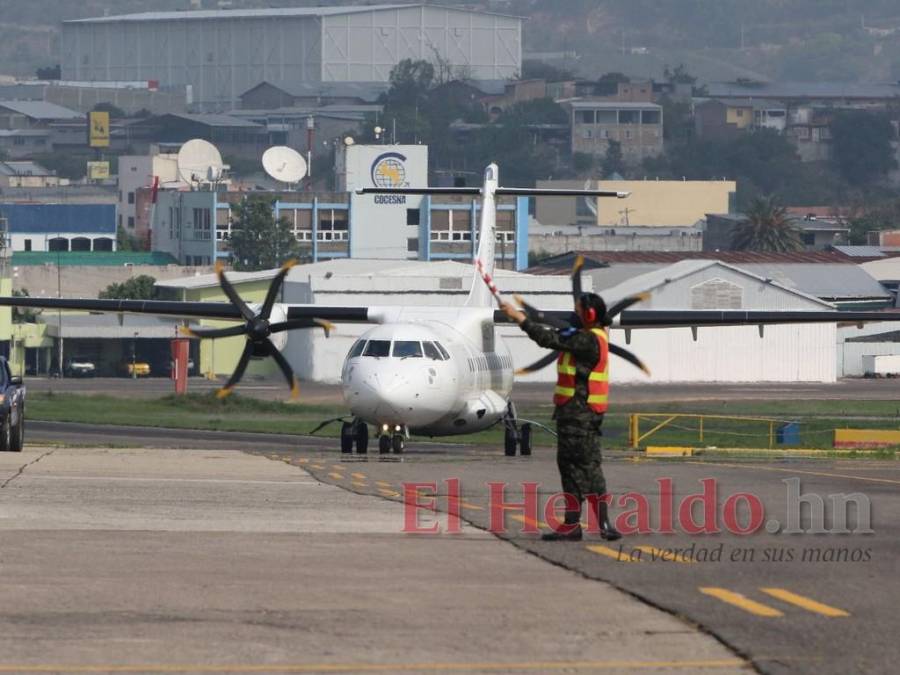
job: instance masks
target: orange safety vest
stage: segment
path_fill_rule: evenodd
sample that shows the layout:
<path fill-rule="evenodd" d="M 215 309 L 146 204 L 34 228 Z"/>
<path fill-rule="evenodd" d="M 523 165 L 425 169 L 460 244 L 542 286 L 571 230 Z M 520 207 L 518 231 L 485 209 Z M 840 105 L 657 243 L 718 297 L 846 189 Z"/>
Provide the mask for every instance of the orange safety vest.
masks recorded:
<path fill-rule="evenodd" d="M 599 358 L 589 376 L 587 405 L 596 413 L 605 413 L 608 406 L 609 379 L 608 334 L 604 329 L 592 329 L 591 332 L 597 337 L 599 349 Z M 573 355 L 569 352 L 562 352 L 557 362 L 558 379 L 554 397 L 554 404 L 559 407 L 572 399 L 575 393 L 576 381 L 576 365 Z"/>

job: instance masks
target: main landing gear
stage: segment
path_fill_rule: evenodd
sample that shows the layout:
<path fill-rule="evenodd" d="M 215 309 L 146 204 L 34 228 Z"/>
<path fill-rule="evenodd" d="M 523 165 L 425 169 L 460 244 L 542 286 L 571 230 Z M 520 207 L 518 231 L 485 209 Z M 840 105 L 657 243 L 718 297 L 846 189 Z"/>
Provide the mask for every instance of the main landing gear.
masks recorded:
<path fill-rule="evenodd" d="M 532 453 L 532 423 L 526 423 L 519 424 L 514 405 L 510 403 L 507 413 L 503 420 L 505 432 L 504 437 L 504 447 L 505 455 L 511 457 L 516 456 L 518 449 L 520 456 L 530 456 Z"/>
<path fill-rule="evenodd" d="M 344 422 L 341 429 L 341 450 L 342 454 L 352 454 L 355 448 L 357 454 L 367 454 L 369 437 L 368 427 L 364 422 L 355 419 L 351 422 Z"/>

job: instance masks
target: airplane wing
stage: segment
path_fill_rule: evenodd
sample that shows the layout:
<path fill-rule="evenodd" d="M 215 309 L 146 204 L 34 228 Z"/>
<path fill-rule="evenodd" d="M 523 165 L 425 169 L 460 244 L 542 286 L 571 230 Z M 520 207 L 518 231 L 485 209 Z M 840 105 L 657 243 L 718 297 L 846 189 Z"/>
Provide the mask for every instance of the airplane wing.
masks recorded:
<path fill-rule="evenodd" d="M 900 322 L 900 312 L 882 311 L 860 312 L 837 311 L 762 310 L 628 310 L 621 313 L 610 327 L 614 329 L 636 329 L 684 327 L 751 326 L 789 324 L 827 323 L 860 324 L 873 322 L 896 321 Z M 541 310 L 541 314 L 545 316 L 548 324 L 560 321 L 571 322 L 574 312 L 561 310 Z M 494 316 L 495 323 L 507 323 L 511 322 L 497 309 Z"/>
<path fill-rule="evenodd" d="M 231 303 L 219 302 L 194 302 L 142 300 L 87 299 L 12 297 L 0 297 L 0 306 L 4 306 L 58 310 L 76 310 L 92 312 L 142 314 L 147 314 L 178 318 L 244 321 L 245 318 L 238 307 Z M 365 323 L 371 321 L 368 307 L 325 306 L 319 305 L 284 305 L 288 320 L 310 319 L 314 318 L 332 322 L 355 323 Z"/>

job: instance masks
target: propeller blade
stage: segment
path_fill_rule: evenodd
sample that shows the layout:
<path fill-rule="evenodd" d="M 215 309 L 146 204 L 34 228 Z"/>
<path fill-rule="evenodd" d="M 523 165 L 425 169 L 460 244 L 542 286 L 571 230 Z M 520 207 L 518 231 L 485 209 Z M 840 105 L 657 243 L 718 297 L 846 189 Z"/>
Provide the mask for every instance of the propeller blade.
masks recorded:
<path fill-rule="evenodd" d="M 516 302 L 523 310 L 530 320 L 536 323 L 544 324 L 559 329 L 566 329 L 571 327 L 571 323 L 559 318 L 553 317 L 549 317 L 539 310 L 528 303 L 519 295 L 515 295 L 514 298 Z"/>
<path fill-rule="evenodd" d="M 205 339 L 212 339 L 236 336 L 246 334 L 246 325 L 239 325 L 231 327 L 219 329 L 194 329 L 183 326 L 179 328 L 179 332 L 186 336 Z"/>
<path fill-rule="evenodd" d="M 606 326 L 611 325 L 613 319 L 622 312 L 635 304 L 648 300 L 650 297 L 650 293 L 640 293 L 635 295 L 629 296 L 615 304 L 608 310 L 604 322 Z"/>
<path fill-rule="evenodd" d="M 224 387 L 217 392 L 217 398 L 223 399 L 230 395 L 237 384 L 241 379 L 248 365 L 253 352 L 253 344 L 248 340 L 235 370 Z"/>
<path fill-rule="evenodd" d="M 217 260 L 215 267 L 216 273 L 223 291 L 235 307 L 238 309 L 245 320 L 249 321 L 255 318 L 254 314 L 252 311 L 242 299 L 228 280 L 225 274 L 225 267 L 221 260 Z"/>
<path fill-rule="evenodd" d="M 264 319 L 268 319 L 270 315 L 280 289 L 286 276 L 291 269 L 298 264 L 298 261 L 292 259 L 284 263 L 276 276 L 275 276 L 270 285 L 262 307 L 260 311 L 259 316 Z"/>
<path fill-rule="evenodd" d="M 534 363 L 526 367 L 516 370 L 515 374 L 520 376 L 536 372 L 554 363 L 559 357 L 559 352 L 551 352 Z"/>
<path fill-rule="evenodd" d="M 294 373 L 292 368 L 286 359 L 271 341 L 267 340 L 269 353 L 276 362 L 284 375 L 291 389 L 291 399 L 296 400 L 299 396 L 299 383 Z"/>
<path fill-rule="evenodd" d="M 270 333 L 276 333 L 298 329 L 304 329 L 321 327 L 325 332 L 326 336 L 330 337 L 330 333 L 337 327 L 329 321 L 318 319 L 307 319 L 294 319 L 274 324 L 270 326 Z"/>
<path fill-rule="evenodd" d="M 580 298 L 583 293 L 582 288 L 582 281 L 581 276 L 584 263 L 584 258 L 582 255 L 578 255 L 575 260 L 573 267 L 571 278 L 572 278 L 573 296 L 576 305 L 580 299 Z"/>
<path fill-rule="evenodd" d="M 639 358 L 629 351 L 613 344 L 609 344 L 609 352 L 616 355 L 634 365 L 644 372 L 648 377 L 651 373 L 647 367 Z"/>

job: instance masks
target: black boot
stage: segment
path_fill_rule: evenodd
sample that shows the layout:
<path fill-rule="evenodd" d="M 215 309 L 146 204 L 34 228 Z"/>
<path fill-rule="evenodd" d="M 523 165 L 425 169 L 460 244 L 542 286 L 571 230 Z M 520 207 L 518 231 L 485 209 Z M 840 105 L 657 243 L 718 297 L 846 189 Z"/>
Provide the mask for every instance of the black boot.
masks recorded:
<path fill-rule="evenodd" d="M 581 511 L 567 511 L 565 514 L 564 524 L 559 531 L 555 531 L 548 533 L 542 535 L 541 539 L 544 541 L 581 541 L 583 537 L 582 529 L 580 523 Z"/>
<path fill-rule="evenodd" d="M 598 501 L 598 519 L 600 530 L 600 535 L 602 539 L 609 541 L 615 541 L 621 538 L 622 534 L 614 528 L 608 517 L 608 504 L 604 501 Z"/>

